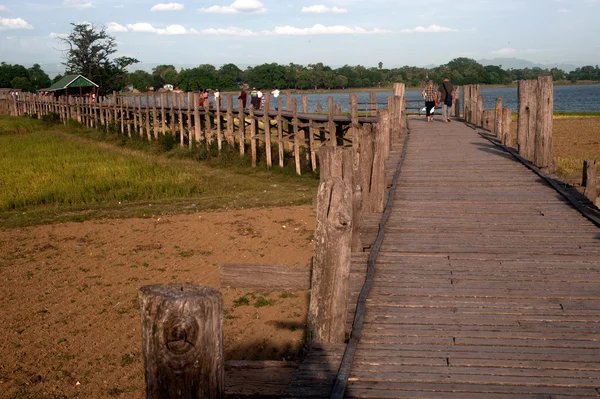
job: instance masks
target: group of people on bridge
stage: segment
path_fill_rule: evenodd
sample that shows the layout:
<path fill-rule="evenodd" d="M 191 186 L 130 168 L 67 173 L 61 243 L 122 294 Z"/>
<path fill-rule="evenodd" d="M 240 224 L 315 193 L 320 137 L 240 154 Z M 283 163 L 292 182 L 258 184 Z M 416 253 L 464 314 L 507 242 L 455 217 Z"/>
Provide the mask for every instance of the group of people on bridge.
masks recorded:
<path fill-rule="evenodd" d="M 422 92 L 425 102 L 425 109 L 428 123 L 433 121 L 435 108 L 442 104 L 442 120 L 446 123 L 450 122 L 450 117 L 452 105 L 456 101 L 454 88 L 448 77 L 446 77 L 436 90 L 432 80 L 429 80 L 427 85 Z"/>
<path fill-rule="evenodd" d="M 255 110 L 259 110 L 263 108 L 265 104 L 266 97 L 260 89 L 253 88 L 250 94 L 250 103 L 254 108 Z M 243 87 L 240 95 L 237 99 L 242 100 L 243 107 L 246 108 L 247 104 L 248 93 Z M 276 87 L 271 93 L 277 102 L 280 92 Z"/>

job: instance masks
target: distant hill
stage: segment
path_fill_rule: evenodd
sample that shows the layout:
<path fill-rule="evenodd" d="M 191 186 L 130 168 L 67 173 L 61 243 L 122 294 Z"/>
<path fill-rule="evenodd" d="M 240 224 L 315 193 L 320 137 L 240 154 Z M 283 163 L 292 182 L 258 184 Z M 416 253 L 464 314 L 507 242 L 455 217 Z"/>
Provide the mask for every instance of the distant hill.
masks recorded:
<path fill-rule="evenodd" d="M 572 71 L 579 67 L 579 66 L 571 64 L 540 64 L 525 60 L 521 59 L 513 58 L 495 58 L 493 59 L 483 59 L 476 61 L 485 66 L 491 65 L 500 66 L 505 70 L 512 69 L 516 69 L 533 68 L 537 67 L 545 69 L 559 68 L 566 72 Z"/>

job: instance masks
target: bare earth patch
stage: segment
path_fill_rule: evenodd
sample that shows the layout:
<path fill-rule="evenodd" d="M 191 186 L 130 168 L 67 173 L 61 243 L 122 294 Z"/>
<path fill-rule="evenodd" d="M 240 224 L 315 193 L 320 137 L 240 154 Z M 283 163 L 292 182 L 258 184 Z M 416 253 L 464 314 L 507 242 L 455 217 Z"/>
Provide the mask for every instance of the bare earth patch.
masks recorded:
<path fill-rule="evenodd" d="M 144 396 L 143 362 L 141 358 L 141 338 L 137 291 L 143 285 L 174 282 L 192 282 L 218 288 L 219 265 L 231 262 L 280 264 L 307 268 L 313 252 L 314 213 L 309 206 L 210 212 L 149 219 L 105 220 L 0 230 L 0 398 L 94 398 L 115 397 L 140 398 Z M 222 288 L 225 312 L 225 359 L 280 359 L 293 356 L 302 344 L 309 293 L 260 293 Z"/>

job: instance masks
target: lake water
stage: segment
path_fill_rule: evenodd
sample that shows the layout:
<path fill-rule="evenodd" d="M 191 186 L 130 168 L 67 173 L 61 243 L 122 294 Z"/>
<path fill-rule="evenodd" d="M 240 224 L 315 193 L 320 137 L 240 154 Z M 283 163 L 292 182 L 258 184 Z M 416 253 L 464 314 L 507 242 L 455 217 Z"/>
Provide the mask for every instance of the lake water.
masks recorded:
<path fill-rule="evenodd" d="M 571 86 L 554 86 L 554 112 L 600 112 L 600 85 L 576 85 Z M 484 109 L 493 109 L 495 106 L 496 98 L 503 97 L 503 106 L 512 109 L 514 113 L 518 111 L 517 88 L 483 88 L 479 91 L 484 98 Z M 325 93 L 323 94 L 308 94 L 309 112 L 315 112 L 317 107 L 317 103 L 321 103 L 325 112 L 327 111 L 327 101 L 329 96 L 333 96 L 336 103 L 340 104 L 343 112 L 349 112 L 349 93 Z M 420 91 L 411 91 L 406 91 L 406 97 L 408 101 L 413 100 L 423 100 Z M 392 91 L 376 93 L 378 103 L 387 103 L 388 97 L 392 95 Z M 370 93 L 362 92 L 358 94 L 359 103 L 368 103 Z M 293 95 L 300 109 L 301 103 L 301 95 Z M 418 107 L 414 103 L 408 107 Z M 367 105 L 360 105 L 359 108 L 363 108 Z M 380 109 L 385 105 L 379 105 Z M 285 104 L 285 97 L 282 102 Z"/>

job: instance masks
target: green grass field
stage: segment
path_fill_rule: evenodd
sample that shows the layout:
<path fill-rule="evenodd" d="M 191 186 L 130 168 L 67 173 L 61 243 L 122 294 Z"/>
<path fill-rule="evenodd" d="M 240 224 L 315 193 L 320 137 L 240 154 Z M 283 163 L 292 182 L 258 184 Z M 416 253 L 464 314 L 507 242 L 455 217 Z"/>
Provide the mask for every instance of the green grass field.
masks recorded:
<path fill-rule="evenodd" d="M 149 146 L 147 151 L 120 146 L 108 139 L 100 141 L 100 132 L 74 126 L 50 125 L 28 118 L 0 117 L 0 226 L 13 226 L 104 217 L 152 216 L 167 213 L 212 209 L 286 205 L 310 203 L 319 181 L 312 176 L 300 177 L 264 168 L 253 169 L 243 165 L 216 167 L 181 156 L 189 150 L 177 148 L 169 153 L 158 153 L 155 147 Z"/>

